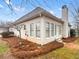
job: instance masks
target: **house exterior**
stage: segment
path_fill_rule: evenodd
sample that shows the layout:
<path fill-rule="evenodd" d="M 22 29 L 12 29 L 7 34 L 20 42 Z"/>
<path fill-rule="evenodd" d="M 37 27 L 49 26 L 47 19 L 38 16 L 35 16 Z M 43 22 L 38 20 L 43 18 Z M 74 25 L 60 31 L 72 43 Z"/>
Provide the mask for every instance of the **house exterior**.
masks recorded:
<path fill-rule="evenodd" d="M 4 32 L 5 32 L 9 31 L 9 27 L 5 26 L 0 26 L 0 37 L 2 37 L 1 33 Z"/>
<path fill-rule="evenodd" d="M 60 38 L 65 38 L 69 37 L 69 33 L 70 29 L 68 25 L 68 9 L 66 5 L 65 4 L 62 8 L 62 18 L 60 19 L 50 13 L 42 8 L 38 7 L 29 13 L 17 20 L 17 21 L 12 24 L 14 25 L 10 27 L 9 30 L 14 32 L 16 37 L 17 36 L 18 36 L 24 39 L 26 39 L 33 42 L 43 45 L 49 43 L 49 42 L 57 40 L 58 41 L 62 39 Z"/>
<path fill-rule="evenodd" d="M 0 27 L 0 33 L 8 31 L 8 28 L 6 27 Z"/>

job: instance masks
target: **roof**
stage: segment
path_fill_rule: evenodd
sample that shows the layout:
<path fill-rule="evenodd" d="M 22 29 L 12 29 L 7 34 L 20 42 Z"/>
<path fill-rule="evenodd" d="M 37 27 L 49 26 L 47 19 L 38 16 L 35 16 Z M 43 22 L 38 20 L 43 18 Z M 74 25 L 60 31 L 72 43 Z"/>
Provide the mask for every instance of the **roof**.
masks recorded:
<path fill-rule="evenodd" d="M 0 28 L 8 28 L 10 26 L 6 25 L 0 25 Z"/>
<path fill-rule="evenodd" d="M 0 28 L 9 28 L 7 27 L 6 27 L 0 26 Z"/>
<path fill-rule="evenodd" d="M 15 22 L 14 23 L 14 24 L 18 24 L 23 22 L 31 20 L 37 17 L 39 17 L 41 16 L 39 15 L 48 17 L 56 21 L 63 23 L 63 21 L 55 16 L 53 15 L 49 12 L 40 7 L 38 7 L 36 8 L 29 13 L 25 15 L 19 19 Z"/>

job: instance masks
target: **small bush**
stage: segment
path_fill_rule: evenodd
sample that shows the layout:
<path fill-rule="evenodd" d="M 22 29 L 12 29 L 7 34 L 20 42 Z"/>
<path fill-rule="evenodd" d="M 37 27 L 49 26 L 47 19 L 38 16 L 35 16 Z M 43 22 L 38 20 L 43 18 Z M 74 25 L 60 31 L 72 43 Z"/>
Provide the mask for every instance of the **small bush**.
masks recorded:
<path fill-rule="evenodd" d="M 73 29 L 70 30 L 70 35 L 71 37 L 75 37 L 75 30 Z"/>
<path fill-rule="evenodd" d="M 14 36 L 14 32 L 4 32 L 1 34 L 3 38 L 6 38 Z"/>

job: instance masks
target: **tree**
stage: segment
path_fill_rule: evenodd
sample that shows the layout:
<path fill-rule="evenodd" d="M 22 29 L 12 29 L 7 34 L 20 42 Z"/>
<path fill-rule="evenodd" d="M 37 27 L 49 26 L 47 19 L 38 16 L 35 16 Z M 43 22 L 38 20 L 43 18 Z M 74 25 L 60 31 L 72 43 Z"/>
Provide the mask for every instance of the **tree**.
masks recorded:
<path fill-rule="evenodd" d="M 19 37 L 21 38 L 21 30 L 23 26 L 24 25 L 18 25 L 20 26 L 15 26 L 15 30 L 16 28 L 19 33 Z"/>

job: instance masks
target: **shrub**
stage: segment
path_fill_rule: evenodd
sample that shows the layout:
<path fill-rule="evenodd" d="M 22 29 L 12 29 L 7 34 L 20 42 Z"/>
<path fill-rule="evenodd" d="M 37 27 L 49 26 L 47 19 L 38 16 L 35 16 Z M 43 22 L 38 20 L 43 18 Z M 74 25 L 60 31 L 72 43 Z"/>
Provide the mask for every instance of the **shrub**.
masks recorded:
<path fill-rule="evenodd" d="M 3 38 L 6 38 L 14 36 L 14 32 L 2 32 L 1 34 Z"/>
<path fill-rule="evenodd" d="M 75 31 L 76 30 L 72 29 L 70 31 L 70 36 L 73 37 L 75 36 Z"/>

